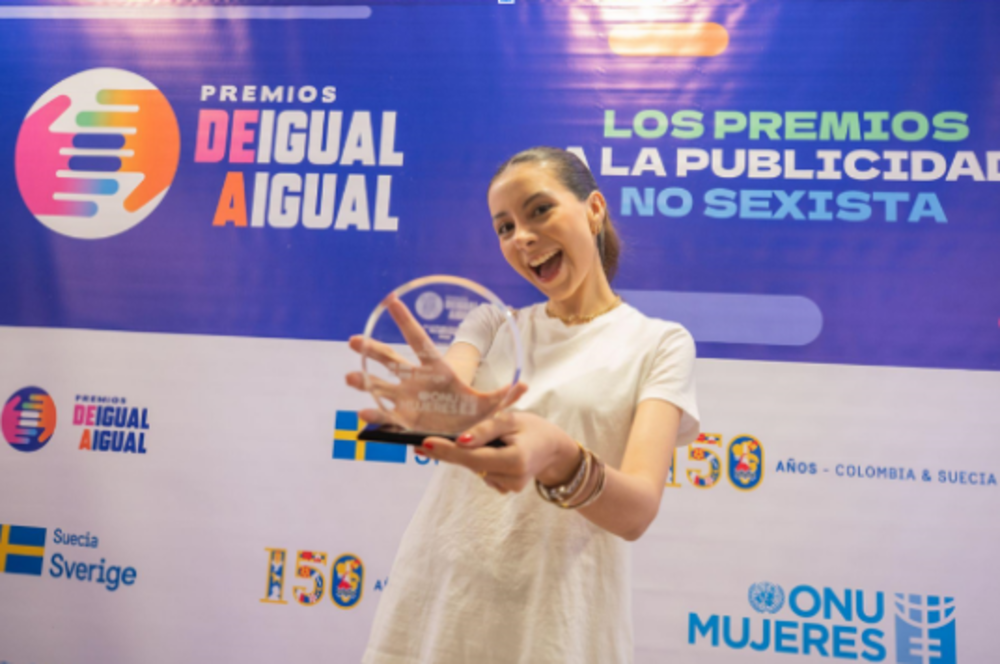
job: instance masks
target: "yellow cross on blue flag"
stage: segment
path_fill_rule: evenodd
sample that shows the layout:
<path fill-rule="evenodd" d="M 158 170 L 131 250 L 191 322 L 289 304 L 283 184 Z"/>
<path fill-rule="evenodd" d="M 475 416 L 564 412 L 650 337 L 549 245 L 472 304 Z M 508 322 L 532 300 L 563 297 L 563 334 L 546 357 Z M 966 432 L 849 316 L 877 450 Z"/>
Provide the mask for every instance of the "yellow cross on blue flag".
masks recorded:
<path fill-rule="evenodd" d="M 40 576 L 42 571 L 46 533 L 45 528 L 0 524 L 0 573 L 21 574 Z"/>
<path fill-rule="evenodd" d="M 333 459 L 340 459 L 397 463 L 405 463 L 407 453 L 406 446 L 400 444 L 359 441 L 356 437 L 366 424 L 358 415 L 356 411 L 341 411 L 336 411 L 333 453 Z"/>

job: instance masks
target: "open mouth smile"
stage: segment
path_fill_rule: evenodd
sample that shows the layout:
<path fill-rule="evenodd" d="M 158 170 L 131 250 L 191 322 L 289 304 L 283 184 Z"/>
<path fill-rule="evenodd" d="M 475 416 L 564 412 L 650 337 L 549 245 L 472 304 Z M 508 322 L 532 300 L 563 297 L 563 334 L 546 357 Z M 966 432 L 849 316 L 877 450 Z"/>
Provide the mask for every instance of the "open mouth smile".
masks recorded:
<path fill-rule="evenodd" d="M 529 261 L 529 266 L 539 279 L 543 282 L 551 281 L 558 273 L 561 266 L 562 256 L 562 251 L 557 249 L 549 252 Z"/>

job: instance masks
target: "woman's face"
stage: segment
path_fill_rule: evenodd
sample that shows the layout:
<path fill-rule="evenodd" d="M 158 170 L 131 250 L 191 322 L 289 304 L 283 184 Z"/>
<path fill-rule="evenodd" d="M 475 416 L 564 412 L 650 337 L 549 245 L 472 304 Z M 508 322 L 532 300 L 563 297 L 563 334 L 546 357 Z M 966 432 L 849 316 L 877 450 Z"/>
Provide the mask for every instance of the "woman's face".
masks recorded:
<path fill-rule="evenodd" d="M 603 274 L 595 242 L 595 235 L 604 216 L 605 202 L 602 195 L 595 191 L 585 201 L 581 201 L 556 178 L 542 162 L 527 162 L 508 168 L 492 185 L 488 194 L 488 203 L 503 254 L 514 269 L 552 300 L 564 300 L 577 292 L 586 279 Z"/>

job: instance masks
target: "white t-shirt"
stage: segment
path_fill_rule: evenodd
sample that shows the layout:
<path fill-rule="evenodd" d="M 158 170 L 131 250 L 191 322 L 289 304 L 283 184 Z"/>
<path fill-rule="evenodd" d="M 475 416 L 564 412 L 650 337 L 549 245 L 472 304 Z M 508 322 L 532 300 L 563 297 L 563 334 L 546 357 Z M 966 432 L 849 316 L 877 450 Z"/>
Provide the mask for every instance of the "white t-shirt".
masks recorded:
<path fill-rule="evenodd" d="M 501 495 L 465 468 L 440 464 L 402 540 L 386 591 L 382 595 L 363 662 L 367 664 L 617 664 L 633 661 L 630 558 L 626 542 L 574 512 L 544 502 L 530 486 L 518 494 Z M 568 326 L 545 313 L 543 304 L 521 309 L 516 316 L 526 355 L 523 380 L 530 388 L 513 409 L 539 414 L 594 451 L 612 467 L 620 467 L 637 403 L 652 398 L 668 401 L 682 410 L 678 445 L 688 444 L 699 435 L 693 371 L 695 348 L 690 334 L 679 324 L 648 318 L 625 303 L 584 325 Z M 481 307 L 465 320 L 455 340 L 477 346 L 488 367 L 508 377 L 509 361 L 497 355 L 493 340 L 502 322 L 501 315 Z M 484 390 L 496 386 L 496 380 L 481 369 L 473 385 Z"/>

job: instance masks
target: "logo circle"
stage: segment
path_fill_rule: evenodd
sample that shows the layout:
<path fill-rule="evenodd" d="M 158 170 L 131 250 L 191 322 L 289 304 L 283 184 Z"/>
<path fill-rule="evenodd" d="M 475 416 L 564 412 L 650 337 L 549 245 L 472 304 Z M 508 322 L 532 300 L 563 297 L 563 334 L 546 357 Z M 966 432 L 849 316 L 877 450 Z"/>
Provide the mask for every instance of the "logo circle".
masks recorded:
<path fill-rule="evenodd" d="M 102 239 L 122 233 L 142 222 L 161 203 L 175 176 L 180 154 L 180 133 L 174 112 L 165 96 L 150 81 L 134 73 L 117 68 L 95 68 L 65 78 L 45 92 L 29 110 L 21 126 L 15 150 L 16 181 L 25 204 L 38 221 L 54 232 L 78 239 Z"/>
<path fill-rule="evenodd" d="M 426 291 L 417 297 L 415 304 L 416 313 L 426 320 L 432 320 L 438 318 L 444 310 L 444 304 L 443 300 L 437 293 L 430 291 Z"/>
<path fill-rule="evenodd" d="M 332 580 L 331 597 L 336 606 L 346 609 L 352 608 L 360 602 L 363 593 L 364 571 L 364 565 L 360 558 L 352 554 L 343 554 L 334 561 L 332 568 Z"/>
<path fill-rule="evenodd" d="M 24 452 L 33 452 L 43 447 L 50 441 L 56 427 L 56 409 L 54 401 L 46 391 L 36 387 L 25 387 L 13 394 L 6 402 L 0 416 L 0 427 L 7 442 L 16 450 Z"/>
<path fill-rule="evenodd" d="M 760 613 L 764 613 L 775 614 L 784 606 L 785 596 L 783 589 L 779 585 L 768 582 L 762 582 L 751 585 L 748 592 L 748 599 L 750 604 L 754 610 Z"/>

